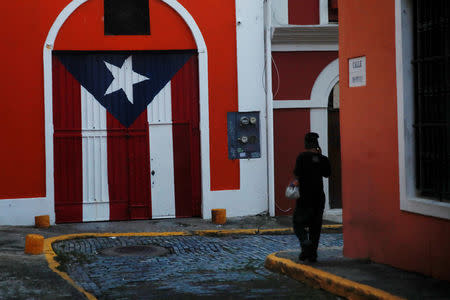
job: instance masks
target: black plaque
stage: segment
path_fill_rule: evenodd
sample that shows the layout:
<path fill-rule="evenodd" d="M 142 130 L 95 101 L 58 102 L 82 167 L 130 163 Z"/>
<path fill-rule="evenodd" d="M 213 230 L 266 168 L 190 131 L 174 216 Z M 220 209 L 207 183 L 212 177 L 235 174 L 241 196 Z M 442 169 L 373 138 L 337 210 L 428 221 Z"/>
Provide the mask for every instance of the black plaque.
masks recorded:
<path fill-rule="evenodd" d="M 105 35 L 150 35 L 149 0 L 104 0 L 104 31 Z"/>

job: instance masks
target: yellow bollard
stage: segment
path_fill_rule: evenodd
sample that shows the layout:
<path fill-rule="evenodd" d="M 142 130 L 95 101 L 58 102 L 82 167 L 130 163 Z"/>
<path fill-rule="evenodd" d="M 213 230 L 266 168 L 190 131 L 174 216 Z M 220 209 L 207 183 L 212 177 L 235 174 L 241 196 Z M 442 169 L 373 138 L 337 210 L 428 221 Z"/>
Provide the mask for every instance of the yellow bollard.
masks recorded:
<path fill-rule="evenodd" d="M 50 222 L 49 215 L 43 215 L 39 216 L 35 216 L 35 227 L 40 228 L 46 228 L 50 227 Z"/>
<path fill-rule="evenodd" d="M 28 254 L 34 254 L 34 255 L 43 253 L 44 241 L 44 237 L 40 235 L 36 234 L 29 234 L 26 236 L 25 247 L 25 253 Z"/>
<path fill-rule="evenodd" d="M 211 210 L 212 216 L 212 222 L 215 224 L 225 224 L 226 222 L 226 209 L 213 209 Z"/>

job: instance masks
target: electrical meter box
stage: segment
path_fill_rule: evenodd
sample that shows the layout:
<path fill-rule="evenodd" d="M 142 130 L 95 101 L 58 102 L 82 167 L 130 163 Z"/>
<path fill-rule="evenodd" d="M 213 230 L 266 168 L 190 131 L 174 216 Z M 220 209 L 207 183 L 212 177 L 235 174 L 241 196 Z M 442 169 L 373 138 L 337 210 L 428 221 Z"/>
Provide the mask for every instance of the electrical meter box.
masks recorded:
<path fill-rule="evenodd" d="M 244 159 L 259 158 L 261 157 L 260 146 L 260 116 L 259 112 L 227 112 L 227 119 L 228 141 L 228 157 L 231 159 Z"/>

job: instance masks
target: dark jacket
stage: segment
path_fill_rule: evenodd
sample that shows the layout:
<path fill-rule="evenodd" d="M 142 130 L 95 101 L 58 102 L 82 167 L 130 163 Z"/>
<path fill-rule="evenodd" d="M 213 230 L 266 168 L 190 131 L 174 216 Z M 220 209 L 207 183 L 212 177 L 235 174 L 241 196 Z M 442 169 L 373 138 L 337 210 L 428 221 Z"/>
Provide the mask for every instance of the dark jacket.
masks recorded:
<path fill-rule="evenodd" d="M 310 207 L 321 208 L 323 209 L 325 201 L 325 196 L 323 190 L 323 177 L 330 177 L 330 164 L 328 158 L 321 154 L 313 152 L 304 152 L 298 155 L 293 173 L 299 181 L 299 185 L 300 197 L 298 201 L 301 207 Z"/>

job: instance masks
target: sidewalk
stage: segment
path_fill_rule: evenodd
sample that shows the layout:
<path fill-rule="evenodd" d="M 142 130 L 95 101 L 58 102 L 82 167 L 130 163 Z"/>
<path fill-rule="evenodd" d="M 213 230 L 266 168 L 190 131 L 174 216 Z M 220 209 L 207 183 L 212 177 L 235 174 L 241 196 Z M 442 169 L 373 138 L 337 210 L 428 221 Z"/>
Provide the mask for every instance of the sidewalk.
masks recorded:
<path fill-rule="evenodd" d="M 299 250 L 291 250 L 279 252 L 270 255 L 266 258 L 265 265 L 270 270 L 287 275 L 295 279 L 325 290 L 337 295 L 351 299 L 450 299 L 450 282 L 435 279 L 419 274 L 405 271 L 388 266 L 371 262 L 367 260 L 361 260 L 345 258 L 342 253 L 342 249 L 319 248 L 318 255 L 318 263 L 302 262 L 298 261 Z"/>
<path fill-rule="evenodd" d="M 282 234 L 291 233 L 291 217 L 272 218 L 265 216 L 252 216 L 243 218 L 229 218 L 224 226 L 212 224 L 209 220 L 195 219 L 181 219 L 114 222 L 103 222 L 55 225 L 47 229 L 40 229 L 29 227 L 0 226 L 0 286 L 0 299 L 80 299 L 84 296 L 68 282 L 50 269 L 44 255 L 24 255 L 25 235 L 32 233 L 40 234 L 47 238 L 80 233 L 107 233 L 184 232 L 190 235 L 261 234 L 275 233 Z M 444 282 L 377 264 L 344 258 L 340 247 L 319 248 L 319 262 L 314 264 L 300 264 L 297 259 L 299 252 L 295 250 L 280 252 L 267 256 L 266 267 L 273 271 L 286 274 L 295 279 L 304 281 L 339 295 L 354 298 L 383 299 L 395 295 L 411 299 L 450 299 L 450 282 Z M 323 231 L 336 232 L 336 229 L 326 229 Z"/>

